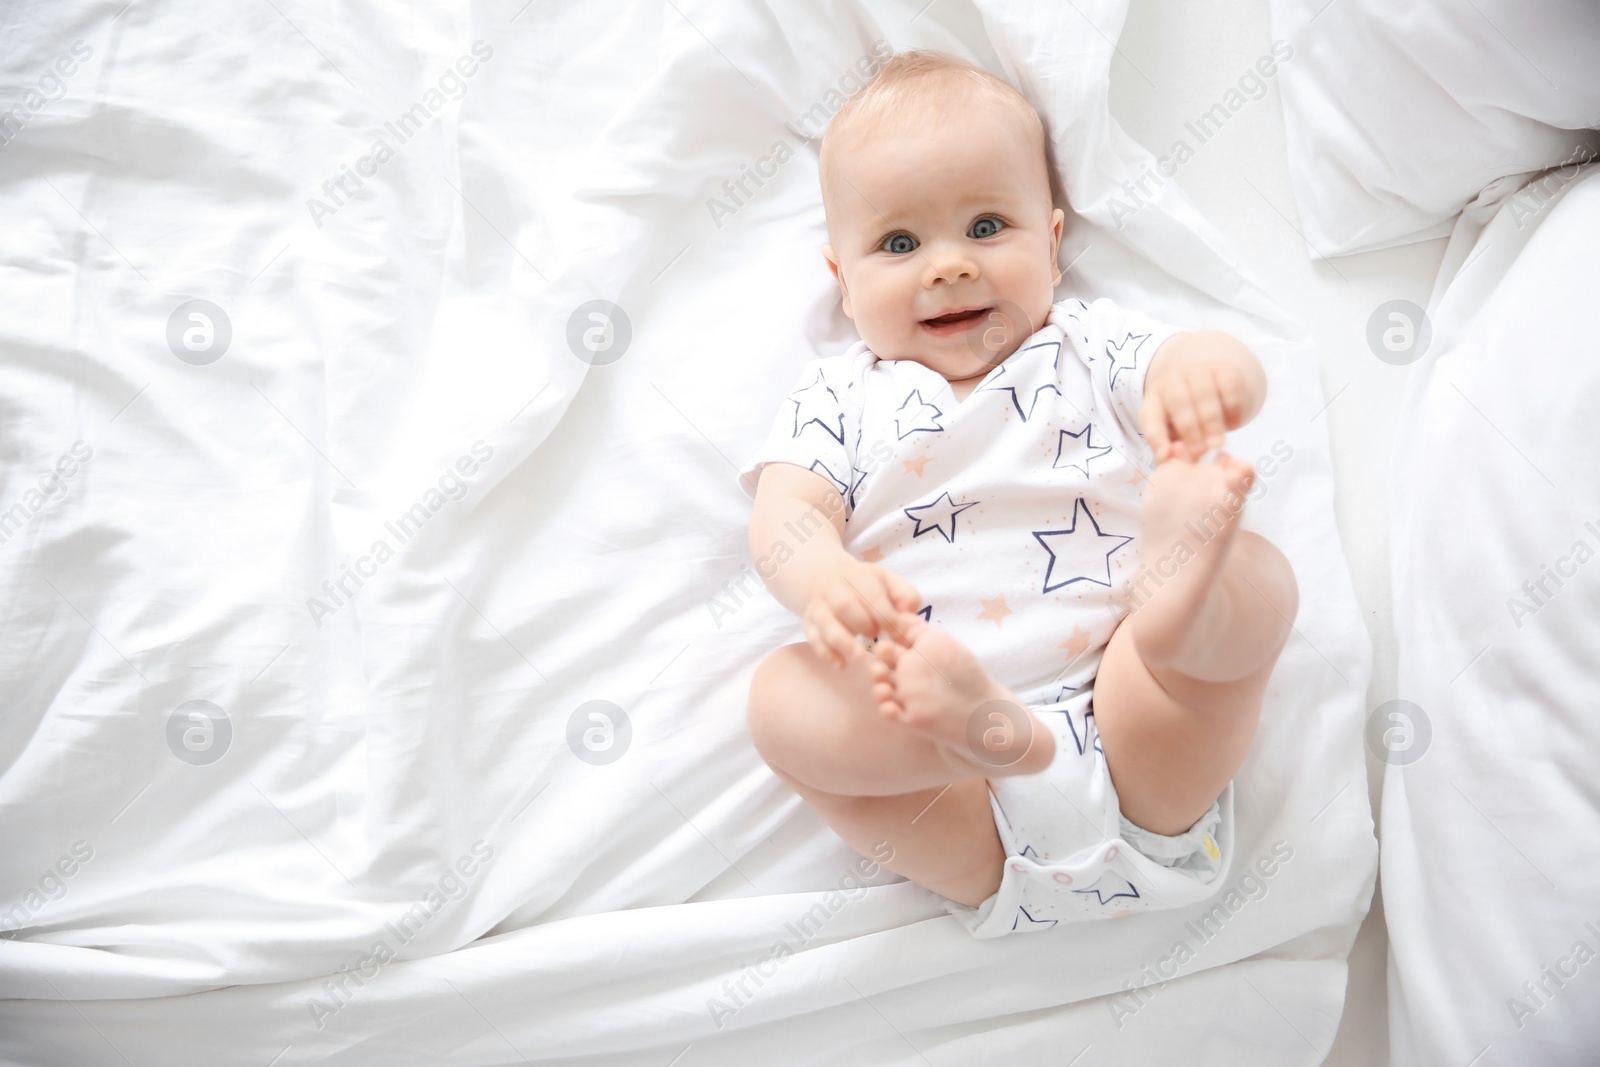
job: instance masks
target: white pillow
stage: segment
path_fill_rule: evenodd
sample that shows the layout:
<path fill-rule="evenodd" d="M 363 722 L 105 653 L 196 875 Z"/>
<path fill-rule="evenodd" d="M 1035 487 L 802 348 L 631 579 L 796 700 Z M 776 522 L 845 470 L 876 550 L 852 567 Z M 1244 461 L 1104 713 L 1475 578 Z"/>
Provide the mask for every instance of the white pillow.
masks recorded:
<path fill-rule="evenodd" d="M 1588 0 L 1448 0 L 1270 0 L 1274 35 L 1294 48 L 1281 73 L 1291 177 L 1311 255 L 1321 258 L 1445 236 L 1460 209 L 1498 177 L 1530 174 L 1600 152 L 1600 76 L 1600 5 Z"/>

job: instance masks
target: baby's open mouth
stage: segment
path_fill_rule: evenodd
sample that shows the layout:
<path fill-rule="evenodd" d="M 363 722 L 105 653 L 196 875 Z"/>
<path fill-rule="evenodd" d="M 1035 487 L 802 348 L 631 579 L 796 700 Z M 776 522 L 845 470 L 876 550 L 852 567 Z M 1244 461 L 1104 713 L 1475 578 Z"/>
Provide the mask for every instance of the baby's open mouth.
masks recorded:
<path fill-rule="evenodd" d="M 937 333 L 954 328 L 959 328 L 983 320 L 992 309 L 988 307 L 981 307 L 950 312 L 936 317 L 923 320 L 921 324 Z"/>

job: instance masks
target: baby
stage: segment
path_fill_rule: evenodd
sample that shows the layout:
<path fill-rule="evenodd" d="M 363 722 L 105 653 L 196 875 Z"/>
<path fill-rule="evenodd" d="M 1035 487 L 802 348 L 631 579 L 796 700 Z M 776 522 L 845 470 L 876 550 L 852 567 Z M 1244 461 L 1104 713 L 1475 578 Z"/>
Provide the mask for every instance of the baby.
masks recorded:
<path fill-rule="evenodd" d="M 822 250 L 862 340 L 842 355 L 809 361 L 740 484 L 755 497 L 749 544 L 772 595 L 802 617 L 806 640 L 768 655 L 753 677 L 747 719 L 759 754 L 848 843 L 929 890 L 978 937 L 1197 902 L 1211 895 L 1227 871 L 1233 848 L 1232 778 L 1253 742 L 1267 682 L 1297 611 L 1297 584 L 1287 559 L 1266 539 L 1237 527 L 1253 468 L 1215 449 L 1262 407 L 1267 379 L 1252 352 L 1223 332 L 1180 331 L 1106 300 L 1053 302 L 1064 213 L 1053 205 L 1042 121 L 1022 95 L 985 71 L 936 52 L 896 55 L 830 122 L 819 159 L 829 241 Z"/>

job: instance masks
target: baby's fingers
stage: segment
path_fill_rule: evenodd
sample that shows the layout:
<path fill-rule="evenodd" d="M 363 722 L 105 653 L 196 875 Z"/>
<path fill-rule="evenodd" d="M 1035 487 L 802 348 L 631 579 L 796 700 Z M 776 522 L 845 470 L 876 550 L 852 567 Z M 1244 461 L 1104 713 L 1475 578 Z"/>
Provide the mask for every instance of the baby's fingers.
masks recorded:
<path fill-rule="evenodd" d="M 1158 395 L 1152 393 L 1147 395 L 1142 407 L 1140 418 L 1142 431 L 1153 452 L 1156 461 L 1160 462 L 1166 459 L 1170 448 L 1170 437 L 1168 431 L 1168 421 L 1165 406 Z"/>
<path fill-rule="evenodd" d="M 823 637 L 819 626 L 809 614 L 802 620 L 803 630 L 807 644 L 821 661 L 837 663 L 836 656 Z"/>
<path fill-rule="evenodd" d="M 891 618 L 895 611 L 914 613 L 921 607 L 920 595 L 913 585 L 901 575 L 884 567 L 882 573 L 884 585 L 886 589 L 893 609 L 889 614 Z"/>
<path fill-rule="evenodd" d="M 1246 387 L 1241 373 L 1234 367 L 1221 367 L 1216 374 L 1216 381 L 1227 428 L 1237 428 L 1243 424 L 1246 405 Z"/>
<path fill-rule="evenodd" d="M 874 573 L 872 579 L 865 583 L 862 592 L 862 604 L 871 613 L 872 629 L 862 632 L 867 636 L 882 637 L 892 622 L 895 612 L 892 596 L 887 585 L 882 579 L 882 573 Z"/>
<path fill-rule="evenodd" d="M 1219 448 L 1225 443 L 1226 422 L 1219 388 L 1213 379 L 1198 384 L 1192 392 L 1198 418 L 1204 438 L 1204 445 L 1208 448 Z"/>
<path fill-rule="evenodd" d="M 869 590 L 858 589 L 853 583 L 834 587 L 825 598 L 827 608 L 842 626 L 850 632 L 867 636 L 876 636 L 879 622 L 867 600 Z"/>
<path fill-rule="evenodd" d="M 825 609 L 808 613 L 804 619 L 803 628 L 808 644 L 820 659 L 840 669 L 848 665 L 849 645 L 860 647 L 843 627 Z"/>
<path fill-rule="evenodd" d="M 1194 456 L 1198 457 L 1207 451 L 1205 436 L 1195 402 L 1185 382 L 1172 382 L 1166 401 L 1167 414 L 1176 438 L 1180 439 Z"/>

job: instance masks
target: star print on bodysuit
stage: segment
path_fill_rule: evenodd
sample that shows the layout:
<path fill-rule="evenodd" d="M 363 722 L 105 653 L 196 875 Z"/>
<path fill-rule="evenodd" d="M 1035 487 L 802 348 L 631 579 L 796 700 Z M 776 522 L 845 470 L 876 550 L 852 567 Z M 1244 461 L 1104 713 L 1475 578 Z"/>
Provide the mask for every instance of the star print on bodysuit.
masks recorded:
<path fill-rule="evenodd" d="M 837 395 L 832 388 L 828 386 L 819 368 L 814 381 L 804 388 L 791 393 L 789 399 L 796 404 L 793 435 L 797 439 L 809 425 L 817 425 L 842 446 L 844 439 L 844 418 Z"/>
<path fill-rule="evenodd" d="M 1089 467 L 1092 460 L 1103 457 L 1112 452 L 1112 446 L 1104 443 L 1097 443 L 1093 424 L 1089 423 L 1077 433 L 1065 430 L 1060 431 L 1057 454 L 1052 464 L 1053 468 L 1075 469 L 1082 472 L 1086 480 L 1092 476 Z"/>
<path fill-rule="evenodd" d="M 956 531 L 956 517 L 969 508 L 977 505 L 980 501 L 964 502 L 957 504 L 946 491 L 929 504 L 907 507 L 903 509 L 904 513 L 916 523 L 912 537 L 917 537 L 929 532 L 937 531 L 950 543 L 954 543 Z M 933 521 L 924 527 L 923 512 L 931 513 L 930 517 Z"/>
<path fill-rule="evenodd" d="M 1023 421 L 1027 422 L 1038 406 L 1041 394 L 1048 391 L 1060 396 L 1062 391 L 1053 381 L 1045 380 L 1042 384 L 1027 380 L 1030 370 L 1036 378 L 1038 369 L 1042 368 L 1054 376 L 1057 356 L 1061 347 L 1059 342 L 1051 341 L 1029 347 L 1018 352 L 999 367 L 993 378 L 978 387 L 974 392 L 1009 392 L 1012 404 Z M 1022 401 L 1027 398 L 1026 408 Z"/>
<path fill-rule="evenodd" d="M 827 468 L 827 466 L 820 459 L 813 462 L 810 469 L 826 477 L 843 496 L 847 488 L 845 484 Z"/>
<path fill-rule="evenodd" d="M 1102 906 L 1117 898 L 1126 898 L 1135 899 L 1141 896 L 1137 888 L 1124 877 L 1112 872 L 1106 872 L 1089 888 L 1072 891 L 1079 894 L 1093 894 Z"/>
<path fill-rule="evenodd" d="M 1081 734 L 1070 711 L 1065 711 L 1074 742 L 1080 756 L 1086 755 L 1090 748 L 1103 755 L 1098 728 L 1092 721 L 1095 716 L 1091 709 L 1083 714 L 1083 725 Z"/>
<path fill-rule="evenodd" d="M 911 434 L 917 432 L 942 432 L 944 427 L 939 424 L 938 420 L 942 413 L 939 408 L 923 399 L 919 389 L 913 389 L 907 396 L 895 417 L 896 430 L 899 439 L 903 440 Z"/>
<path fill-rule="evenodd" d="M 1143 342 L 1151 336 L 1150 334 L 1136 334 L 1129 332 L 1121 343 L 1107 342 L 1104 350 L 1113 367 L 1110 376 L 1111 387 L 1115 389 L 1118 377 L 1125 371 L 1133 371 L 1137 366 L 1138 352 Z"/>
<path fill-rule="evenodd" d="M 855 510 L 857 495 L 866 479 L 871 472 L 852 465 L 853 476 L 848 495 L 849 508 Z"/>
<path fill-rule="evenodd" d="M 1017 916 L 1012 928 L 1014 931 L 1020 927 L 1048 927 L 1056 925 L 1059 920 L 1055 919 L 1035 919 L 1024 906 L 1019 906 Z"/>
<path fill-rule="evenodd" d="M 1094 713 L 1091 703 L 1087 704 L 1081 716 L 1082 722 L 1081 731 L 1070 707 L 1052 707 L 1048 709 L 1040 709 L 1042 714 L 1060 714 L 1065 717 L 1079 756 L 1085 755 L 1092 749 L 1103 756 L 1103 750 L 1100 744 L 1098 730 L 1094 722 Z M 1079 691 L 1081 687 L 1068 685 L 1062 682 L 1056 695 L 1047 702 L 1056 705 L 1065 703 L 1071 694 Z"/>
<path fill-rule="evenodd" d="M 1048 593 L 1076 582 L 1085 581 L 1110 588 L 1110 556 L 1132 540 L 1133 536 L 1104 533 L 1099 527 L 1084 498 L 1076 498 L 1072 525 L 1063 530 L 1032 531 L 1032 535 L 1050 556 L 1042 592 Z M 1096 559 L 1093 569 L 1098 570 L 1103 563 L 1105 576 L 1103 580 L 1069 563 L 1069 559 Z M 1062 573 L 1057 575 L 1058 562 Z"/>

